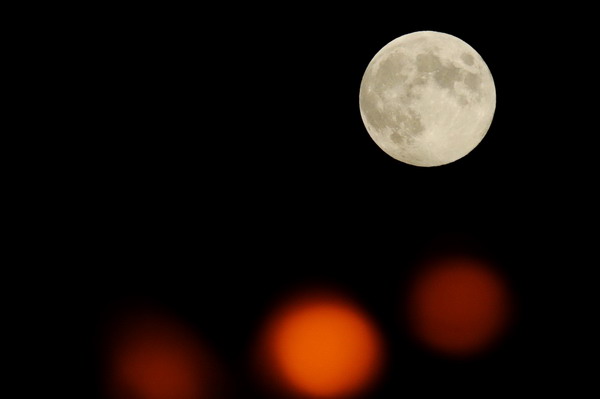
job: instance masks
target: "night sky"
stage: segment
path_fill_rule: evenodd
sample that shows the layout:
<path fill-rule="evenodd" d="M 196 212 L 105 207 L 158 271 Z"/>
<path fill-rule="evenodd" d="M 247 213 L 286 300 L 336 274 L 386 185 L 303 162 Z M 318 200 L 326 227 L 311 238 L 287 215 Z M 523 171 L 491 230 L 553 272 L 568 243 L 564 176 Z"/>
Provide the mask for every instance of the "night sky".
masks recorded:
<path fill-rule="evenodd" d="M 104 19 L 91 12 L 79 23 L 86 32 L 68 52 L 74 61 L 67 70 L 75 123 L 63 158 L 55 160 L 64 172 L 52 187 L 66 213 L 62 276 L 78 276 L 79 283 L 58 291 L 69 293 L 69 310 L 78 315 L 85 353 L 92 366 L 92 390 L 80 397 L 102 397 L 103 335 L 113 315 L 137 304 L 172 315 L 198 332 L 219 360 L 234 398 L 268 398 L 248 370 L 248 357 L 268 311 L 289 293 L 315 286 L 332 287 L 361 304 L 377 324 L 386 341 L 389 359 L 381 381 L 366 398 L 447 395 L 468 398 L 571 391 L 576 371 L 564 356 L 575 353 L 571 339 L 578 319 L 569 300 L 580 290 L 573 283 L 586 276 L 586 265 L 573 259 L 588 242 L 578 225 L 591 223 L 591 159 L 580 152 L 589 129 L 578 115 L 586 106 L 578 94 L 584 84 L 572 59 L 583 48 L 586 25 L 566 36 L 554 22 L 562 13 L 551 9 L 552 18 L 516 10 L 445 10 L 434 13 L 400 7 L 380 9 L 373 3 L 352 10 L 246 8 L 231 10 L 135 9 L 110 12 Z M 462 159 L 441 167 L 419 168 L 391 159 L 372 141 L 362 123 L 357 101 L 362 74 L 376 52 L 395 37 L 419 30 L 433 30 L 455 35 L 477 50 L 492 71 L 498 103 L 491 127 L 480 145 Z M 415 345 L 407 333 L 400 305 L 407 278 L 424 255 L 457 248 L 486 256 L 507 278 L 518 309 L 511 328 L 497 348 L 469 362 L 438 357 Z M 573 12 L 560 20 L 574 19 Z"/>

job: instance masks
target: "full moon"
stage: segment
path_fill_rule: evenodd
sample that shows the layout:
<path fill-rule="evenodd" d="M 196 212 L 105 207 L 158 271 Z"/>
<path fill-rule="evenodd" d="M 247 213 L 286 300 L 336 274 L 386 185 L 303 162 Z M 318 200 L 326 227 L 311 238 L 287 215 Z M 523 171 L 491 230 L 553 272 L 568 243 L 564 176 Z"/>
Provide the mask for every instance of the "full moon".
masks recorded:
<path fill-rule="evenodd" d="M 489 129 L 495 112 L 496 98 L 495 85 L 490 71 L 483 59 L 471 46 L 455 36 L 433 31 L 421 31 L 404 35 L 395 39 L 382 48 L 369 63 L 361 82 L 359 98 L 361 117 L 370 136 L 383 151 L 392 157 L 407 164 L 424 167 L 444 165 L 455 161 L 465 156 L 479 144 Z"/>

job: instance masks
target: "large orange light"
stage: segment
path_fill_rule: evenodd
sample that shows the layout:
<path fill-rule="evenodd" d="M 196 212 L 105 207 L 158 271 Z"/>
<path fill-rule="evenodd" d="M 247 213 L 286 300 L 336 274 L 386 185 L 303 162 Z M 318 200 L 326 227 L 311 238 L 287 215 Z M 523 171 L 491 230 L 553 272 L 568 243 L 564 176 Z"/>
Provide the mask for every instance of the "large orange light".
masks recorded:
<path fill-rule="evenodd" d="M 266 330 L 263 355 L 275 384 L 283 388 L 286 392 L 305 397 L 329 399 L 334 398 L 345 398 L 364 391 L 372 384 L 381 368 L 382 358 L 382 342 L 379 334 L 367 316 L 349 300 L 333 295 L 314 294 L 304 296 L 282 307 L 272 318 Z"/>
<path fill-rule="evenodd" d="M 465 256 L 454 256 L 436 260 L 418 274 L 409 291 L 409 311 L 410 325 L 417 338 L 428 347 L 442 354 L 461 357 L 475 355 L 484 351 L 497 341 L 507 324 L 509 313 L 509 294 L 505 282 L 497 272 L 483 261 Z"/>

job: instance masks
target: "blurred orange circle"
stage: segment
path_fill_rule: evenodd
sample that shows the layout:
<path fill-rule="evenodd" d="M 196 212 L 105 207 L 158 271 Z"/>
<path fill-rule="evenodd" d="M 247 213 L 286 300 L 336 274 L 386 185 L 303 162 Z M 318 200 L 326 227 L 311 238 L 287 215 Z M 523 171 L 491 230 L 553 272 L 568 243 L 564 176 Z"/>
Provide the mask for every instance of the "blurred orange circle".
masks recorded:
<path fill-rule="evenodd" d="M 420 272 L 409 289 L 409 316 L 411 329 L 418 339 L 430 348 L 442 354 L 454 356 L 470 356 L 487 350 L 501 335 L 507 324 L 509 313 L 509 293 L 504 281 L 496 271 L 484 262 L 474 258 L 456 256 L 437 260 Z"/>
<path fill-rule="evenodd" d="M 209 370 L 210 365 L 203 349 L 192 332 L 176 321 L 166 317 L 153 314 L 133 314 L 123 320 L 113 328 L 109 349 L 108 377 L 110 397 L 114 399 L 208 399 L 212 374 Z"/>
<path fill-rule="evenodd" d="M 266 331 L 266 350 L 270 368 L 286 391 L 315 398 L 342 398 L 362 392 L 373 382 L 381 368 L 382 360 L 382 341 L 378 332 L 365 314 L 356 306 L 342 297 L 330 295 L 309 295 L 287 304 L 274 315 Z"/>

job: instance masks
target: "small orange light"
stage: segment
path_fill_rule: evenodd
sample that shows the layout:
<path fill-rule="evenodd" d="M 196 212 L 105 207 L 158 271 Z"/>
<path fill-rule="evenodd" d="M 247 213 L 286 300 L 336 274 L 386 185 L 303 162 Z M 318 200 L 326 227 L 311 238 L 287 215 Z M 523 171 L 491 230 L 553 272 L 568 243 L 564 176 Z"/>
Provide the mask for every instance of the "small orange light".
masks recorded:
<path fill-rule="evenodd" d="M 433 350 L 445 355 L 461 357 L 482 353 L 498 340 L 507 325 L 509 313 L 509 294 L 505 283 L 498 273 L 483 261 L 465 256 L 455 256 L 436 260 L 418 274 L 410 289 L 408 306 L 410 323 L 413 332 L 420 341 Z"/>
<path fill-rule="evenodd" d="M 273 382 L 283 388 L 286 392 L 306 397 L 327 399 L 347 397 L 365 391 L 374 381 L 382 366 L 382 341 L 378 332 L 365 314 L 349 300 L 339 296 L 327 294 L 314 294 L 301 297 L 280 308 L 273 316 L 265 331 L 263 356 L 266 360 L 271 377 L 277 380 Z"/>
<path fill-rule="evenodd" d="M 109 346 L 108 380 L 111 399 L 209 399 L 208 394 L 210 380 L 208 372 L 206 356 L 194 335 L 178 322 L 164 316 L 136 314 L 123 320 L 112 330 L 112 339 Z"/>

